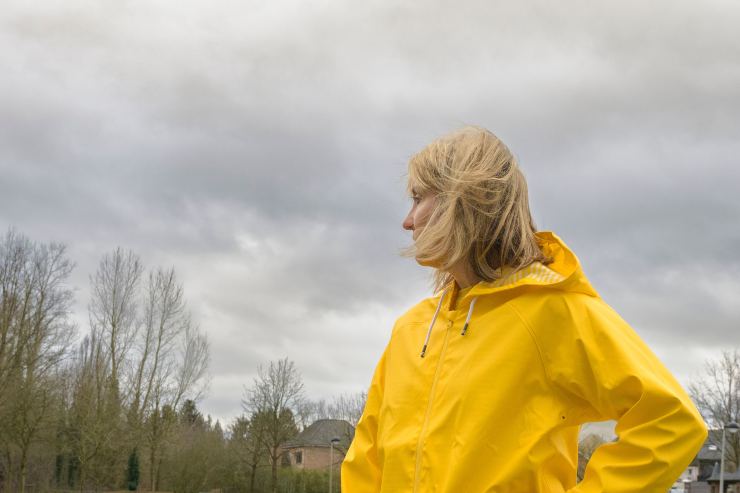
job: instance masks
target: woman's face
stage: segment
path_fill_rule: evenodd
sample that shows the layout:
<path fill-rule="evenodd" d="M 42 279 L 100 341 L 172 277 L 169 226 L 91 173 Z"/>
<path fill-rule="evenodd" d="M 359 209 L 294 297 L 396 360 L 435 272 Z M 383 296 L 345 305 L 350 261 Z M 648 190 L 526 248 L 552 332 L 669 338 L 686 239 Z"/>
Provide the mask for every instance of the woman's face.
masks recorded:
<path fill-rule="evenodd" d="M 422 195 L 412 189 L 412 207 L 403 222 L 403 228 L 412 232 L 413 239 L 416 240 L 426 224 L 433 210 L 436 200 L 436 196 L 433 192 L 428 192 Z"/>

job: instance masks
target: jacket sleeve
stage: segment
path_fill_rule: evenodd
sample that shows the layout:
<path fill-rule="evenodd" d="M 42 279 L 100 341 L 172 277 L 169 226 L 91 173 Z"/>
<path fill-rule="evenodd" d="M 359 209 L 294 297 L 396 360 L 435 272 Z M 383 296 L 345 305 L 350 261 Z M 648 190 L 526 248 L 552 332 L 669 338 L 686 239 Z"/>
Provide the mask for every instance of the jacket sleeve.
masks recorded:
<path fill-rule="evenodd" d="M 581 415 L 581 421 L 616 420 L 617 441 L 597 447 L 586 468 L 583 481 L 567 493 L 665 493 L 694 458 L 707 437 L 707 428 L 699 413 L 683 389 L 655 355 L 620 316 L 600 299 L 584 295 L 571 298 L 566 298 L 545 324 L 545 330 L 540 329 L 539 336 L 545 367 L 554 385 Z"/>
<path fill-rule="evenodd" d="M 383 399 L 385 380 L 385 365 L 388 349 L 387 347 L 378 363 L 368 391 L 367 399 L 363 413 L 357 424 L 354 437 L 343 462 L 341 470 L 341 491 L 345 493 L 376 493 L 380 490 L 382 475 L 382 469 L 377 446 L 378 422 L 380 407 Z"/>

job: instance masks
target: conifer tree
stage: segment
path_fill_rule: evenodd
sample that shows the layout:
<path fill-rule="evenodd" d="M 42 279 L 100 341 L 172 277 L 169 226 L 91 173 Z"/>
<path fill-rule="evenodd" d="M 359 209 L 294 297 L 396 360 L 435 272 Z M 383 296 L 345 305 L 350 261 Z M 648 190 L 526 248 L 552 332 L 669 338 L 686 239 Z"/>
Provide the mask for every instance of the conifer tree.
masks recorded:
<path fill-rule="evenodd" d="M 129 457 L 128 463 L 127 474 L 127 486 L 129 491 L 135 491 L 138 489 L 139 479 L 140 474 L 139 467 L 138 450 L 134 448 Z"/>

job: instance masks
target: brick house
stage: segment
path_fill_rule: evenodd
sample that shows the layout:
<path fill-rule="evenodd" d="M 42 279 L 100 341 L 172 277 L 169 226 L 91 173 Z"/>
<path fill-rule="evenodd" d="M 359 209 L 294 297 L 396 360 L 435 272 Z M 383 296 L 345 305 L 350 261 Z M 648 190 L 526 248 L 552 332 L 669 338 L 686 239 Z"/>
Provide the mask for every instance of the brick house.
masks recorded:
<path fill-rule="evenodd" d="M 706 481 L 713 473 L 715 463 L 720 462 L 721 456 L 719 448 L 716 444 L 721 442 L 721 430 L 709 430 L 710 435 L 698 453 L 691 465 L 699 468 L 698 480 L 702 480 Z"/>
<path fill-rule="evenodd" d="M 740 492 L 740 468 L 734 472 L 724 472 L 724 485 L 726 493 L 736 493 Z M 711 489 L 711 493 L 719 493 L 720 469 L 719 463 L 717 462 L 711 475 L 707 480 L 708 483 Z"/>
<path fill-rule="evenodd" d="M 721 459 L 721 453 L 717 445 L 721 440 L 722 430 L 709 430 L 709 436 L 695 458 L 674 486 L 673 491 L 692 493 L 717 493 L 719 482 L 719 466 Z M 738 482 L 738 473 L 726 472 L 724 476 L 725 480 L 725 489 L 729 492 L 740 492 L 740 486 Z"/>
<path fill-rule="evenodd" d="M 317 469 L 328 468 L 330 464 L 330 442 L 334 437 L 340 441 L 333 446 L 333 463 L 335 467 L 342 462 L 354 435 L 354 429 L 350 423 L 344 420 L 328 419 L 321 419 L 316 421 L 309 426 L 295 438 L 286 442 L 281 446 L 284 451 L 282 465 L 300 469 Z"/>

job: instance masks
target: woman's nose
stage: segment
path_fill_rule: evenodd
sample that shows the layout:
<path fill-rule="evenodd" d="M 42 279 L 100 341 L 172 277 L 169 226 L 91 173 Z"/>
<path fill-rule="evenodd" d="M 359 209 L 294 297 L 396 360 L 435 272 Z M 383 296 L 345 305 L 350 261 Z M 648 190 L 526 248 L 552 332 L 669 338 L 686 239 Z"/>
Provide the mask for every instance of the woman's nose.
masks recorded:
<path fill-rule="evenodd" d="M 414 230 L 413 229 L 413 221 L 410 213 L 409 213 L 404 220 L 402 224 L 403 229 L 410 231 Z"/>

